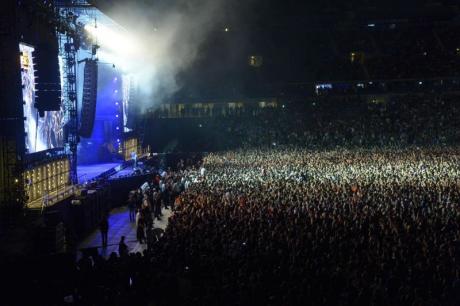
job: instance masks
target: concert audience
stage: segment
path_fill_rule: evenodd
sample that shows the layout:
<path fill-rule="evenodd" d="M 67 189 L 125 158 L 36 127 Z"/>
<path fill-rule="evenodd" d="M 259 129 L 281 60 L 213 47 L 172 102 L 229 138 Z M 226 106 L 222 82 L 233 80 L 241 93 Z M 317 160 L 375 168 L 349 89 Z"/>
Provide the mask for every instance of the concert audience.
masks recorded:
<path fill-rule="evenodd" d="M 74 298 L 82 304 L 123 304 L 123 300 L 143 306 L 154 300 L 157 305 L 207 305 L 211 304 L 234 305 L 262 304 L 271 305 L 301 305 L 306 302 L 316 305 L 457 305 L 459 301 L 460 278 L 459 253 L 460 151 L 456 148 L 411 148 L 335 149 L 327 150 L 288 148 L 242 150 L 208 154 L 203 161 L 206 172 L 201 177 L 199 169 L 182 171 L 177 176 L 193 181 L 178 197 L 178 204 L 163 237 L 143 254 L 131 254 L 124 259 L 113 254 L 107 261 L 97 257 L 92 259 L 84 258 L 78 264 L 76 274 L 81 281 L 76 283 Z"/>
<path fill-rule="evenodd" d="M 153 133 L 157 133 L 155 146 L 174 152 L 207 152 L 243 148 L 284 145 L 313 148 L 354 147 L 367 147 L 387 145 L 446 145 L 459 143 L 460 137 L 460 96 L 454 94 L 448 95 L 429 94 L 413 95 L 394 95 L 384 100 L 365 101 L 357 96 L 344 97 L 326 96 L 295 103 L 279 104 L 277 108 L 244 108 L 227 111 L 224 115 L 216 113 L 213 117 L 178 119 L 152 119 Z M 176 146 L 170 146 L 172 138 Z"/>
<path fill-rule="evenodd" d="M 358 112 L 357 102 L 352 100 L 340 110 L 335 110 L 335 102 L 307 106 L 313 111 L 303 120 L 305 113 L 289 108 L 282 110 L 263 110 L 257 115 L 224 116 L 220 129 L 215 121 L 216 134 L 226 130 L 219 146 L 228 150 L 206 154 L 201 163 L 192 167 L 181 165 L 178 170 L 164 172 L 153 179 L 148 190 L 138 193 L 139 212 L 135 219 L 145 227 L 137 230 L 140 240 L 147 242 L 148 248 L 144 253 L 126 254 L 120 241 L 120 256 L 114 253 L 106 260 L 98 255 L 84 256 L 56 287 L 64 299 L 76 305 L 260 305 L 458 305 L 460 301 L 460 149 L 458 145 L 457 99 L 422 99 L 405 97 L 385 105 L 372 104 Z M 145 219 L 155 217 L 155 205 L 173 206 L 174 212 L 163 235 L 153 235 Z M 40 283 L 44 275 L 36 275 L 33 279 Z"/>

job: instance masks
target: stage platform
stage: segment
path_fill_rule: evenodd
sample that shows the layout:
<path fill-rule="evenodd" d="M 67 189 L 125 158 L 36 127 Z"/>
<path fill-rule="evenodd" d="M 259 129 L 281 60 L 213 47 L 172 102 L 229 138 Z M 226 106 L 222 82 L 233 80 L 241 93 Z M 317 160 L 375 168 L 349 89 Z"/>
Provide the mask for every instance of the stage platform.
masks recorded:
<path fill-rule="evenodd" d="M 133 174 L 135 170 L 134 170 L 133 166 L 127 166 L 127 167 L 117 172 L 109 177 L 109 179 L 115 179 L 125 177 Z"/>
<path fill-rule="evenodd" d="M 105 163 L 101 164 L 83 165 L 77 166 L 78 183 L 81 184 L 90 181 L 103 173 L 115 168 L 120 167 L 120 169 L 123 164 L 121 163 Z"/>
<path fill-rule="evenodd" d="M 118 163 L 108 163 L 88 165 L 82 165 L 77 167 L 78 180 L 78 184 L 85 184 L 103 175 L 106 179 L 114 180 L 132 175 L 135 170 L 132 165 L 127 165 L 120 162 Z M 36 199 L 27 203 L 27 207 L 33 209 L 43 209 L 51 206 L 76 194 L 78 187 L 76 186 L 67 186 L 57 190 L 50 191 L 47 196 L 46 205 L 43 197 Z"/>

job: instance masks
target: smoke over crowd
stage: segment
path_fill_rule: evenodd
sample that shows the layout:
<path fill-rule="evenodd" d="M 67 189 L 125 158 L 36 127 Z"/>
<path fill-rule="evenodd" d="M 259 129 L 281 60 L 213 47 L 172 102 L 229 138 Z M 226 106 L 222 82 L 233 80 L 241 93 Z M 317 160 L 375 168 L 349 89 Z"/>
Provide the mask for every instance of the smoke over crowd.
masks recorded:
<path fill-rule="evenodd" d="M 139 89 L 139 99 L 140 107 L 144 109 L 158 104 L 178 90 L 181 86 L 177 76 L 188 67 L 197 57 L 200 47 L 212 31 L 224 31 L 226 26 L 222 22 L 225 11 L 224 0 L 199 0 L 195 1 L 177 0 L 170 4 L 159 0 L 152 7 L 151 3 L 135 6 L 128 4 L 117 4 L 110 7 L 106 13 L 127 30 L 124 34 L 119 32 L 110 35 L 98 34 L 98 39 L 101 46 L 100 53 L 101 60 L 109 60 L 115 63 L 126 73 L 131 74 Z M 100 25 L 98 30 L 102 31 Z"/>

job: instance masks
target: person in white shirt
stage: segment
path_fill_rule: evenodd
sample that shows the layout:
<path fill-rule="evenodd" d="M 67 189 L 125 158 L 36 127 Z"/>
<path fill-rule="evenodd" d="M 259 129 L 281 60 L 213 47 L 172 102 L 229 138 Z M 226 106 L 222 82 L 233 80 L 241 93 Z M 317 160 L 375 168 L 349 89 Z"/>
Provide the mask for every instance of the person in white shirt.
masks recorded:
<path fill-rule="evenodd" d="M 136 214 L 135 219 L 136 227 L 138 227 L 139 220 L 141 215 L 140 209 L 138 209 Z"/>

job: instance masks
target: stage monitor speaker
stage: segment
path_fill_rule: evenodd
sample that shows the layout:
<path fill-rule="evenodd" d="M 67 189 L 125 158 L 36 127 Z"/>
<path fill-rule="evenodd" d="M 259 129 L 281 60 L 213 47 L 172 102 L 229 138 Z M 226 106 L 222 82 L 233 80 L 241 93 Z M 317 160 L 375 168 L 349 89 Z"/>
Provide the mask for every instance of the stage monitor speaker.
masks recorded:
<path fill-rule="evenodd" d="M 84 70 L 83 93 L 82 102 L 81 117 L 81 123 L 79 133 L 81 137 L 87 138 L 91 137 L 94 125 L 96 108 L 97 92 L 98 71 L 97 60 L 87 60 L 85 64 Z"/>

